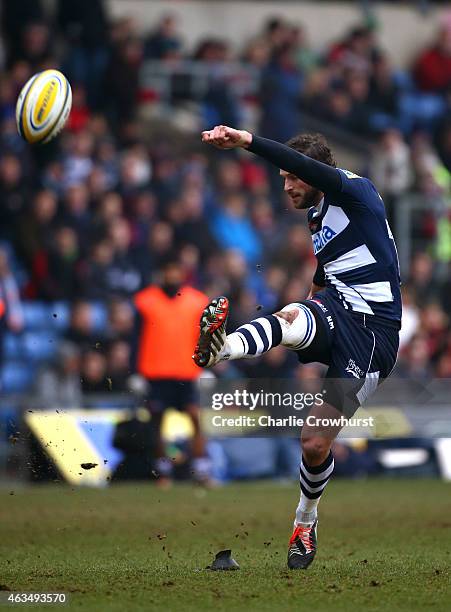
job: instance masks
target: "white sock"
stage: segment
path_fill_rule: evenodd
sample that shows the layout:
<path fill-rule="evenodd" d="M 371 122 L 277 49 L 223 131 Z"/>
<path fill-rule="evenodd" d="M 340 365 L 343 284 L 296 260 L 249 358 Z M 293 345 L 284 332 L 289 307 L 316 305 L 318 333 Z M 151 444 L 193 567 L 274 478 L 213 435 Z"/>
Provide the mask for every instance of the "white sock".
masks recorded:
<path fill-rule="evenodd" d="M 239 359 L 243 357 L 246 353 L 246 349 L 244 344 L 240 336 L 241 335 L 236 332 L 227 335 L 226 341 L 224 346 L 221 350 L 219 354 L 221 360 L 228 360 Z"/>
<path fill-rule="evenodd" d="M 314 522 L 317 516 L 317 507 L 319 502 L 319 498 L 314 500 L 308 498 L 303 494 L 301 493 L 299 504 L 296 510 L 296 517 L 295 524 L 309 525 Z"/>

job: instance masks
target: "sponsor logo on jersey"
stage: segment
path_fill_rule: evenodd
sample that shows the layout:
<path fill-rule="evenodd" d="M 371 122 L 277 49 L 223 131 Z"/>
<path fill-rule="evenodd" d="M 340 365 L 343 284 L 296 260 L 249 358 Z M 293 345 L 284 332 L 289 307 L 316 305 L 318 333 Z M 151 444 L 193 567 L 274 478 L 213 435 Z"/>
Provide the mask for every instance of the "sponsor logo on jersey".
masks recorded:
<path fill-rule="evenodd" d="M 313 247 L 315 255 L 326 246 L 328 242 L 334 238 L 338 234 L 331 227 L 326 225 L 320 230 L 315 234 L 312 235 Z"/>
<path fill-rule="evenodd" d="M 353 359 L 349 359 L 349 361 L 345 371 L 351 374 L 356 378 L 361 378 L 366 376 L 366 373 L 357 365 Z"/>

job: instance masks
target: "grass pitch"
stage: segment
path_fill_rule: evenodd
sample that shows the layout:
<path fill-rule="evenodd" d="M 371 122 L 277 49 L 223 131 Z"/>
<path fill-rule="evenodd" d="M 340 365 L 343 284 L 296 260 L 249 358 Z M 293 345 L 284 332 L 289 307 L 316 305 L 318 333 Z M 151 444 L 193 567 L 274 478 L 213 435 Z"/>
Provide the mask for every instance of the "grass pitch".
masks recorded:
<path fill-rule="evenodd" d="M 365 482 L 336 480 L 330 483 L 320 506 L 319 552 L 313 565 L 305 573 L 286 570 L 286 551 L 293 513 L 298 500 L 298 486 L 269 483 L 235 484 L 214 491 L 204 491 L 190 485 L 177 486 L 168 491 L 161 491 L 150 485 L 115 486 L 108 490 L 73 489 L 60 485 L 1 491 L 0 522 L 0 581 L 3 590 L 69 593 L 70 601 L 65 609 L 101 611 L 170 610 L 286 611 L 293 610 L 380 611 L 451 610 L 451 485 L 429 480 L 373 480 Z M 212 572 L 206 569 L 216 552 L 229 547 L 242 569 L 234 572 Z"/>

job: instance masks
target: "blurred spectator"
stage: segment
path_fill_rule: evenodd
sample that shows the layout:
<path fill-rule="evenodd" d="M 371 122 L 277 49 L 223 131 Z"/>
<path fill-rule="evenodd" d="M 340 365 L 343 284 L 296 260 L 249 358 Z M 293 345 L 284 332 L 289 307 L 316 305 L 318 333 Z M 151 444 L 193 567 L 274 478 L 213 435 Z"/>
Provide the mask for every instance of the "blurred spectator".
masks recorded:
<path fill-rule="evenodd" d="M 243 60 L 247 63 L 258 69 L 262 68 L 267 64 L 270 54 L 270 49 L 263 37 L 252 40 L 246 48 L 243 55 Z"/>
<path fill-rule="evenodd" d="M 124 197 L 132 197 L 141 194 L 144 188 L 148 187 L 152 174 L 152 167 L 146 151 L 143 147 L 138 146 L 125 152 L 122 156 L 120 170 L 120 191 Z"/>
<path fill-rule="evenodd" d="M 161 438 L 161 423 L 164 412 L 170 407 L 186 412 L 193 423 L 194 435 L 192 446 L 193 467 L 197 478 L 203 480 L 209 477 L 203 437 L 200 429 L 199 412 L 199 403 L 195 383 L 201 371 L 193 362 L 192 355 L 198 338 L 198 322 L 202 311 L 208 302 L 208 297 L 190 286 L 184 284 L 183 270 L 176 257 L 168 260 L 161 270 L 159 285 L 150 285 L 135 295 L 134 300 L 141 324 L 137 358 L 137 371 L 150 382 L 150 390 L 149 405 L 155 425 L 160 433 L 157 445 L 157 470 L 163 478 L 169 477 L 171 470 L 170 462 L 166 457 Z"/>
<path fill-rule="evenodd" d="M 372 155 L 369 168 L 369 174 L 373 182 L 376 186 L 384 201 L 386 207 L 388 219 L 391 227 L 394 227 L 394 220 L 395 216 L 394 209 L 396 207 L 398 198 L 406 192 L 411 182 L 410 150 L 399 131 L 395 129 L 389 129 L 382 133 Z"/>
<path fill-rule="evenodd" d="M 63 210 L 61 215 L 61 219 L 64 224 L 73 229 L 77 237 L 79 243 L 82 247 L 89 233 L 91 222 L 91 212 L 89 206 L 89 192 L 87 186 L 82 183 L 77 184 L 73 183 L 68 187 L 64 195 L 63 206 Z"/>
<path fill-rule="evenodd" d="M 273 16 L 266 22 L 263 33 L 266 45 L 272 53 L 286 45 L 289 41 L 290 35 L 290 29 L 287 23 L 281 17 Z"/>
<path fill-rule="evenodd" d="M 56 219 L 58 208 L 58 201 L 55 193 L 47 189 L 36 192 L 31 204 L 22 213 L 18 221 L 17 225 L 16 246 L 17 252 L 23 259 L 28 268 L 32 267 L 34 259 L 49 248 L 53 240 L 56 227 Z"/>
<path fill-rule="evenodd" d="M 71 82 L 76 83 L 83 83 L 86 88 L 91 108 L 97 108 L 104 100 L 102 88 L 108 57 L 108 26 L 106 13 L 103 0 L 66 0 L 58 2 L 57 20 L 67 43 L 67 53 L 64 63 L 64 70 Z"/>
<path fill-rule="evenodd" d="M 447 170 L 451 173 L 451 87 L 448 93 L 448 104 L 449 108 L 447 114 L 439 124 L 437 127 L 435 139 L 436 146 L 441 159 Z"/>
<path fill-rule="evenodd" d="M 96 157 L 96 161 L 105 174 L 107 183 L 108 189 L 115 187 L 118 181 L 118 166 L 117 153 L 114 142 L 107 138 L 100 138 L 97 144 Z"/>
<path fill-rule="evenodd" d="M 434 276 L 434 261 L 428 253 L 424 252 L 418 252 L 413 257 L 411 265 L 409 283 L 410 290 L 414 293 L 416 303 L 422 306 L 437 298 L 439 294 L 439 285 Z"/>
<path fill-rule="evenodd" d="M 69 326 L 65 336 L 68 341 L 78 346 L 83 350 L 94 348 L 98 344 L 101 337 L 95 331 L 93 309 L 90 303 L 85 301 L 78 301 L 73 304 L 70 316 Z"/>
<path fill-rule="evenodd" d="M 209 73 L 207 90 L 203 98 L 203 112 L 204 116 L 203 123 L 206 127 L 216 124 L 235 125 L 240 125 L 240 108 L 233 90 L 229 85 L 226 68 L 226 64 L 230 57 L 230 49 L 228 43 L 220 39 L 212 38 L 201 41 L 194 55 L 194 59 L 203 63 L 205 67 L 209 68 Z"/>
<path fill-rule="evenodd" d="M 69 187 L 73 185 L 80 185 L 84 183 L 90 174 L 93 168 L 93 162 L 92 157 L 94 146 L 94 139 L 90 133 L 85 130 L 72 135 L 70 139 L 66 158 L 64 162 L 63 179 L 65 186 Z"/>
<path fill-rule="evenodd" d="M 243 189 L 243 178 L 242 168 L 238 160 L 232 158 L 220 160 L 216 169 L 215 192 L 221 197 L 236 193 Z"/>
<path fill-rule="evenodd" d="M 180 175 L 180 161 L 174 156 L 166 154 L 159 154 L 154 157 L 154 165 L 152 175 L 152 187 L 156 197 L 161 207 L 164 207 L 170 201 L 176 198 L 180 195 L 177 187 Z"/>
<path fill-rule="evenodd" d="M 76 233 L 70 226 L 61 226 L 55 231 L 53 243 L 37 254 L 33 261 L 31 280 L 28 289 L 28 296 L 48 301 L 63 299 L 72 300 L 76 298 L 79 288 L 79 273 L 77 268 L 80 254 L 79 249 L 79 241 Z"/>
<path fill-rule="evenodd" d="M 311 250 L 311 236 L 306 226 L 296 224 L 287 229 L 286 232 L 281 234 L 280 243 L 272 254 L 272 262 L 282 268 L 288 275 L 292 277 L 298 274 L 300 269 L 305 262 L 310 262 L 312 266 L 316 264 Z"/>
<path fill-rule="evenodd" d="M 201 256 L 206 256 L 216 251 L 218 247 L 216 241 L 213 236 L 206 218 L 204 214 L 202 193 L 197 189 L 190 189 L 185 191 L 180 201 L 180 207 L 182 215 L 178 223 L 174 223 L 175 235 L 176 242 L 181 245 L 186 244 L 196 245 L 200 252 Z"/>
<path fill-rule="evenodd" d="M 223 201 L 223 205 L 222 209 L 218 210 L 211 223 L 212 230 L 218 242 L 224 248 L 238 248 L 242 250 L 248 262 L 253 263 L 258 261 L 262 254 L 262 249 L 259 238 L 248 217 L 247 213 L 245 196 L 240 193 L 235 193 L 227 196 Z"/>
<path fill-rule="evenodd" d="M 380 53 L 375 56 L 372 63 L 372 73 L 370 78 L 368 102 L 369 106 L 382 112 L 389 116 L 396 116 L 398 112 L 399 97 L 401 92 L 393 67 L 388 56 L 384 53 Z"/>
<path fill-rule="evenodd" d="M 116 392 L 124 392 L 128 390 L 128 383 L 131 373 L 131 366 L 130 361 L 131 357 L 130 344 L 123 340 L 115 340 L 114 342 L 110 343 L 106 354 L 107 364 L 107 369 L 108 377 L 111 381 L 111 391 Z"/>
<path fill-rule="evenodd" d="M 442 304 L 445 312 L 451 312 L 451 267 L 449 264 L 447 269 L 444 281 L 440 288 L 440 301 Z"/>
<path fill-rule="evenodd" d="M 139 248 L 144 246 L 151 227 L 155 221 L 157 216 L 157 202 L 153 193 L 149 191 L 138 194 L 133 203 L 132 215 L 130 219 L 132 238 L 132 243 L 134 248 L 138 247 Z"/>
<path fill-rule="evenodd" d="M 134 312 L 130 302 L 116 298 L 109 303 L 108 314 L 108 327 L 107 339 L 114 341 L 121 341 L 130 343 L 135 332 L 135 327 Z"/>
<path fill-rule="evenodd" d="M 430 362 L 430 356 L 427 338 L 421 335 L 416 335 L 401 355 L 395 368 L 395 375 L 420 381 L 426 381 L 430 380 L 433 374 L 433 369 Z"/>
<path fill-rule="evenodd" d="M 402 298 L 403 308 L 402 325 L 399 337 L 400 342 L 399 349 L 401 351 L 406 347 L 419 330 L 420 321 L 419 310 L 416 305 L 411 291 L 403 285 L 402 290 Z"/>
<path fill-rule="evenodd" d="M 437 35 L 436 41 L 422 52 L 415 63 L 414 70 L 414 76 L 417 84 L 420 89 L 426 92 L 433 92 L 437 93 L 444 92 L 451 84 L 451 19 L 449 15 L 442 25 Z"/>
<path fill-rule="evenodd" d="M 86 95 L 84 87 L 76 84 L 72 84 L 72 107 L 66 129 L 72 132 L 78 132 L 88 127 L 88 122 L 91 116 L 89 108 L 86 101 Z"/>
<path fill-rule="evenodd" d="M 22 331 L 24 323 L 22 307 L 16 282 L 9 266 L 8 257 L 6 250 L 0 248 L 0 366 L 2 366 L 4 361 L 4 356 L 3 341 L 5 332 L 9 331 L 14 333 L 18 333 Z"/>
<path fill-rule="evenodd" d="M 347 130 L 353 130 L 352 101 L 349 94 L 342 85 L 336 85 L 328 94 L 323 102 L 317 110 L 321 110 L 321 106 L 324 106 L 322 117 L 331 121 L 340 128 Z"/>
<path fill-rule="evenodd" d="M 9 264 L 7 251 L 0 247 L 0 312 L 1 326 L 15 333 L 22 331 L 24 322 L 22 307 L 17 284 Z"/>
<path fill-rule="evenodd" d="M 429 354 L 431 361 L 435 364 L 446 340 L 446 332 L 449 327 L 449 318 L 437 302 L 431 302 L 425 306 L 421 313 L 420 319 L 421 321 L 420 329 L 425 335 L 427 339 Z"/>
<path fill-rule="evenodd" d="M 114 248 L 112 242 L 106 238 L 95 243 L 92 247 L 87 257 L 80 266 L 80 281 L 81 291 L 85 299 L 106 301 L 114 292 L 114 288 L 110 282 L 112 275 L 114 252 Z"/>
<path fill-rule="evenodd" d="M 143 47 L 142 42 L 133 34 L 131 37 L 114 42 L 112 51 L 105 75 L 105 98 L 108 102 L 109 109 L 112 117 L 118 124 L 133 118 L 138 100 L 139 70 L 143 55 Z"/>
<path fill-rule="evenodd" d="M 300 115 L 299 111 L 301 92 L 303 81 L 302 76 L 294 60 L 294 52 L 292 46 L 288 45 L 279 48 L 274 53 L 264 70 L 262 76 L 260 97 L 262 108 L 262 116 L 260 124 L 260 131 L 263 136 L 277 140 L 285 141 L 300 130 Z"/>
<path fill-rule="evenodd" d="M 174 247 L 174 230 L 170 224 L 162 221 L 159 221 L 150 228 L 148 239 L 148 243 L 145 249 L 140 250 L 137 254 L 140 269 L 144 279 L 149 279 L 149 272 L 160 267 L 171 253 Z"/>
<path fill-rule="evenodd" d="M 7 48 L 8 52 L 7 61 L 9 67 L 22 55 L 22 32 L 32 23 L 38 23 L 42 21 L 44 17 L 43 5 L 42 0 L 23 0 L 19 3 L 15 0 L 4 0 L 2 4 L 1 18 L 2 28 L 2 33 L 7 43 Z"/>
<path fill-rule="evenodd" d="M 107 361 L 104 355 L 98 351 L 94 350 L 89 350 L 82 354 L 81 373 L 81 380 L 82 392 L 85 394 L 104 394 L 110 392 L 112 389 L 111 379 L 107 375 Z"/>
<path fill-rule="evenodd" d="M 112 476 L 112 482 L 127 480 L 145 480 L 149 481 L 153 476 L 152 470 L 153 466 L 153 457 L 155 446 L 155 431 L 154 424 L 147 413 L 144 419 L 142 411 L 138 410 L 132 417 L 118 423 L 115 430 L 112 445 L 122 453 L 122 457 L 115 470 Z"/>
<path fill-rule="evenodd" d="M 109 223 L 108 232 L 108 236 L 114 249 L 114 256 L 109 271 L 109 284 L 114 295 L 125 296 L 131 295 L 137 291 L 142 285 L 141 273 L 135 263 L 130 251 L 131 241 L 131 231 L 128 223 L 122 216 L 114 219 Z"/>
<path fill-rule="evenodd" d="M 374 39 L 374 33 L 372 28 L 366 25 L 355 27 L 340 41 L 332 45 L 329 51 L 328 59 L 331 63 L 335 63 L 344 67 L 365 73 L 369 72 L 371 68 L 371 62 L 377 52 Z"/>
<path fill-rule="evenodd" d="M 373 180 L 387 205 L 387 200 L 392 200 L 404 193 L 410 185 L 410 154 L 409 149 L 404 140 L 401 133 L 395 129 L 389 129 L 381 134 L 378 144 L 371 161 L 370 170 L 370 175 Z"/>
<path fill-rule="evenodd" d="M 251 209 L 251 219 L 253 224 L 256 229 L 263 244 L 267 245 L 268 250 L 271 251 L 276 244 L 280 237 L 278 234 L 278 225 L 275 218 L 273 206 L 272 206 L 270 201 L 264 197 L 261 197 L 254 200 Z"/>
<path fill-rule="evenodd" d="M 451 379 L 451 354 L 444 354 L 440 359 L 437 365 L 437 369 L 436 374 L 438 378 L 442 378 Z"/>
<path fill-rule="evenodd" d="M 145 42 L 144 54 L 146 58 L 159 59 L 173 59 L 177 57 L 182 45 L 180 35 L 177 31 L 177 17 L 172 14 L 166 14 L 160 21 L 155 29 L 147 38 Z"/>
<path fill-rule="evenodd" d="M 93 220 L 93 228 L 92 232 L 94 236 L 103 238 L 107 235 L 109 225 L 114 221 L 120 218 L 123 218 L 124 207 L 122 197 L 116 192 L 110 191 L 103 194 L 98 201 L 95 216 Z"/>
<path fill-rule="evenodd" d="M 371 133 L 369 97 L 369 83 L 368 76 L 365 71 L 359 70 L 347 69 L 345 72 L 345 87 L 350 99 L 351 107 L 351 114 L 348 121 L 349 127 L 352 131 L 363 133 Z"/>
<path fill-rule="evenodd" d="M 77 345 L 69 342 L 62 342 L 59 346 L 57 352 L 57 357 L 54 364 L 43 368 L 38 374 L 34 390 L 35 394 L 35 401 L 38 406 L 46 409 L 65 408 L 78 408 L 83 405 L 82 392 L 82 387 L 80 377 L 80 370 L 81 364 L 80 355 L 80 351 Z"/>
<path fill-rule="evenodd" d="M 317 69 L 320 63 L 320 56 L 311 46 L 307 30 L 303 25 L 298 25 L 291 28 L 290 37 L 295 50 L 295 59 L 300 71 L 307 74 Z"/>
<path fill-rule="evenodd" d="M 11 234 L 11 229 L 14 227 L 19 216 L 25 209 L 28 193 L 27 185 L 24 181 L 22 167 L 19 158 L 11 154 L 4 154 L 0 160 L 0 239 L 9 239 Z"/>
<path fill-rule="evenodd" d="M 44 21 L 37 21 L 35 22 L 29 22 L 23 29 L 21 33 L 20 45 L 18 49 L 18 54 L 16 59 L 27 61 L 33 73 L 43 69 L 46 69 L 53 58 L 53 48 L 49 27 Z"/>

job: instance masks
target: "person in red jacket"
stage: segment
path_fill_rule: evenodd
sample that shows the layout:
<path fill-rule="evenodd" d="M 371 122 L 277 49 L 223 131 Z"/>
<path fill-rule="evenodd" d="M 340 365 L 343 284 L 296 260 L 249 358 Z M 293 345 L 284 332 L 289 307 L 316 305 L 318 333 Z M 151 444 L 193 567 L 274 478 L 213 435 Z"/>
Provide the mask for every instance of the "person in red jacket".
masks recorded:
<path fill-rule="evenodd" d="M 415 63 L 414 70 L 414 74 L 415 80 L 418 86 L 422 91 L 434 93 L 443 93 L 447 88 L 451 86 L 451 20 L 448 20 L 440 29 L 436 43 L 422 52 Z"/>
<path fill-rule="evenodd" d="M 137 351 L 137 371 L 150 382 L 149 406 L 158 436 L 157 445 L 157 469 L 161 483 L 166 482 L 171 473 L 171 462 L 166 458 L 160 434 L 162 418 L 165 410 L 171 407 L 187 413 L 191 418 L 194 429 L 192 444 L 193 470 L 197 481 L 207 481 L 209 474 L 209 462 L 205 453 L 205 444 L 200 427 L 196 382 L 202 370 L 191 359 L 197 340 L 200 316 L 208 300 L 206 295 L 194 288 L 184 284 L 184 271 L 176 257 L 167 260 L 161 271 L 161 284 L 152 284 L 135 294 L 134 303 L 141 320 Z"/>

